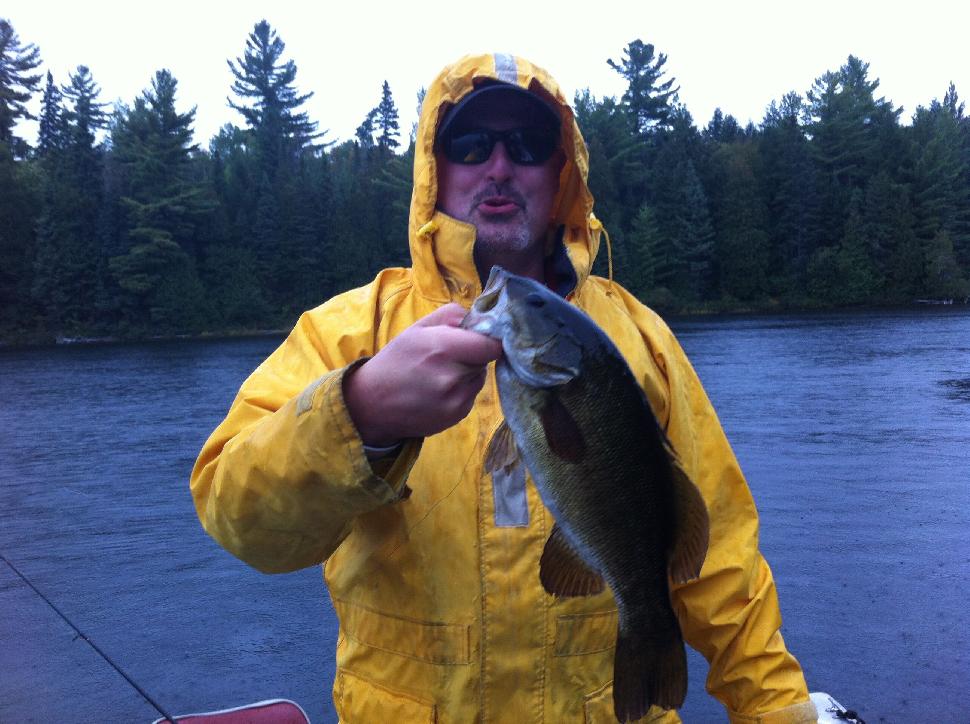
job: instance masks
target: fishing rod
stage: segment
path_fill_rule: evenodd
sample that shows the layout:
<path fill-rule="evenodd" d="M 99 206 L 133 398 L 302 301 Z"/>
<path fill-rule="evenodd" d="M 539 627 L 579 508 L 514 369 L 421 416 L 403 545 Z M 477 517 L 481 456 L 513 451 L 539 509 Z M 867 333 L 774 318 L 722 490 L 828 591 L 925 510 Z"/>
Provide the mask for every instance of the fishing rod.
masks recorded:
<path fill-rule="evenodd" d="M 157 703 L 118 665 L 106 654 L 42 593 L 33 583 L 1 553 L 0 557 L 10 568 L 18 576 L 70 626 L 77 634 L 81 638 L 85 641 L 135 689 L 147 702 L 163 716 L 164 720 L 172 724 L 176 724 L 176 720 Z"/>

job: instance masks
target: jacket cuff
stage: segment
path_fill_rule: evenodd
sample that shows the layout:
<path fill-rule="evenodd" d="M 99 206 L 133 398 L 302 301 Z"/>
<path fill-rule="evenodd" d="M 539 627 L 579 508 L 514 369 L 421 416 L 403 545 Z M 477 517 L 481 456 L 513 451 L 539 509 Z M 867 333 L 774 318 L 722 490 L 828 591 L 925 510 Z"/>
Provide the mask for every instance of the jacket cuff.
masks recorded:
<path fill-rule="evenodd" d="M 376 475 L 384 480 L 397 494 L 401 498 L 407 497 L 410 493 L 406 485 L 406 481 L 422 447 L 423 438 L 407 439 L 398 452 L 394 456 L 378 460 L 373 460 L 369 462 Z"/>
<path fill-rule="evenodd" d="M 323 387 L 321 404 L 328 409 L 332 418 L 336 420 L 348 445 L 351 456 L 355 459 L 354 466 L 358 471 L 367 471 L 372 474 L 361 474 L 360 478 L 375 497 L 388 502 L 408 496 L 406 481 L 422 447 L 423 439 L 406 439 L 395 455 L 376 460 L 368 459 L 363 442 L 349 414 L 343 392 L 344 381 L 348 374 L 367 361 L 370 357 L 363 357 L 321 378 L 307 388 L 298 402 L 298 414 L 313 407 L 317 389 Z M 393 491 L 389 499 L 385 486 Z"/>
<path fill-rule="evenodd" d="M 816 724 L 818 720 L 818 714 L 813 702 L 809 700 L 769 712 L 755 715 L 747 715 L 728 711 L 730 724 Z"/>

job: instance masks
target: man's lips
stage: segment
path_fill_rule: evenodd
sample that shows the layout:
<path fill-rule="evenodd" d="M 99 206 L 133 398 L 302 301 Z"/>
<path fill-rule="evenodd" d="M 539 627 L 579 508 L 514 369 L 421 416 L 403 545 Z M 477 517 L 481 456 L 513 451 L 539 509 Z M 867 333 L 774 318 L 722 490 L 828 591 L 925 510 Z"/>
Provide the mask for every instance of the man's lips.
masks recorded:
<path fill-rule="evenodd" d="M 481 200 L 477 205 L 477 209 L 483 216 L 498 216 L 507 215 L 519 210 L 520 206 L 518 202 L 512 198 L 505 196 L 489 196 Z"/>

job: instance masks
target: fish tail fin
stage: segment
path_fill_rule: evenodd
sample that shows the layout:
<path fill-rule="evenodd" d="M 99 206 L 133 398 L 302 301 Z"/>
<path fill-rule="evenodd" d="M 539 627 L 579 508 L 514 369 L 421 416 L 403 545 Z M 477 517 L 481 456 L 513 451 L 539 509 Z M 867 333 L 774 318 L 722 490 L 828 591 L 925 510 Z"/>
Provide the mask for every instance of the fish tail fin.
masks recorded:
<path fill-rule="evenodd" d="M 687 669 L 686 654 L 682 638 L 678 633 L 665 642 L 631 636 L 619 631 L 615 654 L 613 691 L 615 716 L 619 722 L 635 721 L 644 716 L 652 705 L 667 709 L 676 709 L 683 705 L 687 689 Z"/>

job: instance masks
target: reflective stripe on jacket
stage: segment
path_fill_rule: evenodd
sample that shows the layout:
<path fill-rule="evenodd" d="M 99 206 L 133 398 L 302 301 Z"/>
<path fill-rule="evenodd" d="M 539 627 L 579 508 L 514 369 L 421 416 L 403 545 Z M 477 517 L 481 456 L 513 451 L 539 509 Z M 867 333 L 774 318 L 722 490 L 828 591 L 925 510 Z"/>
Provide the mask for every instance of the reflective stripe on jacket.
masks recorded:
<path fill-rule="evenodd" d="M 725 705 L 733 722 L 815 722 L 801 668 L 785 647 L 779 631 L 781 621 L 772 574 L 758 550 L 758 518 L 750 493 L 710 403 L 681 348 L 663 321 L 619 286 L 588 274 L 602 234 L 586 184 L 587 151 L 566 100 L 548 73 L 517 57 L 467 56 L 443 72 L 426 92 L 418 130 L 409 232 L 412 268 L 384 270 L 370 285 L 341 294 L 302 316 L 288 338 L 245 382 L 226 417 L 206 443 L 193 470 L 191 485 L 198 514 L 206 530 L 233 554 L 264 572 L 285 572 L 320 563 L 340 622 L 334 702 L 342 722 L 596 722 L 613 720 L 611 682 L 618 611 L 610 593 L 556 600 L 539 584 L 538 561 L 553 521 L 530 481 L 527 487 L 527 521 L 496 525 L 496 493 L 490 476 L 483 472 L 484 449 L 502 420 L 492 371 L 468 418 L 438 435 L 408 442 L 395 459 L 371 466 L 345 406 L 341 382 L 348 367 L 378 351 L 409 325 L 450 300 L 468 306 L 481 290 L 472 255 L 475 229 L 435 211 L 434 131 L 444 112 L 482 79 L 496 78 L 530 88 L 560 108 L 566 154 L 549 245 L 571 292 L 568 298 L 587 312 L 614 340 L 642 385 L 671 442 L 705 498 L 711 517 L 711 545 L 700 579 L 672 589 L 672 600 L 687 641 L 711 662 L 707 689 Z M 644 721 L 680 721 L 674 712 L 652 711 Z"/>

